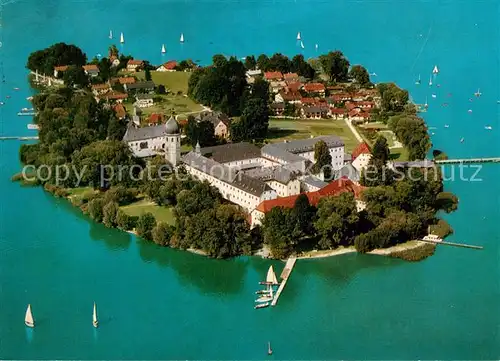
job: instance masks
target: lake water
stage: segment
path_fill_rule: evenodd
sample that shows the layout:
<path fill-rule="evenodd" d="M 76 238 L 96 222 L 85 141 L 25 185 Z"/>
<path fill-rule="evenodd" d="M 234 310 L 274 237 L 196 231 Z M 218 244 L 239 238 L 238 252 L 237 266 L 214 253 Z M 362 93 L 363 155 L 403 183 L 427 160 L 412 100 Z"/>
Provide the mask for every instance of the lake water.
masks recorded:
<path fill-rule="evenodd" d="M 455 180 L 446 182 L 446 188 L 459 196 L 459 210 L 446 218 L 456 231 L 449 240 L 483 245 L 482 251 L 440 246 L 433 257 L 415 264 L 382 257 L 351 254 L 327 259 L 299 261 L 277 307 L 254 311 L 254 291 L 271 263 L 280 272 L 283 264 L 251 257 L 219 262 L 188 253 L 148 245 L 130 235 L 93 223 L 65 201 L 56 199 L 37 188 L 22 188 L 8 178 L 19 169 L 18 141 L 0 142 L 0 217 L 0 358 L 12 359 L 266 359 L 267 342 L 271 340 L 275 359 L 494 359 L 500 358 L 500 282 L 499 271 L 500 165 L 485 165 L 479 174 L 481 181 L 469 182 L 459 181 L 459 169 L 454 170 Z M 109 29 L 125 35 L 124 52 L 157 63 L 170 59 L 192 58 L 206 64 L 215 52 L 242 57 L 249 54 L 281 52 L 291 55 L 302 51 L 307 58 L 317 55 L 313 44 L 319 44 L 319 53 L 341 48 L 353 64 L 360 63 L 379 75 L 373 81 L 393 81 L 410 90 L 413 99 L 422 104 L 427 96 L 430 107 L 425 117 L 432 128 L 434 145 L 453 157 L 500 156 L 499 80 L 499 24 L 500 8 L 497 1 L 331 1 L 197 1 L 125 0 L 121 1 L 27 0 L 7 2 L 2 8 L 0 61 L 6 81 L 0 88 L 0 97 L 7 103 L 0 107 L 2 135 L 34 135 L 26 126 L 30 117 L 16 117 L 18 110 L 29 105 L 25 98 L 30 95 L 24 66 L 29 53 L 60 41 L 80 45 L 89 56 L 107 53 Z M 27 303 L 31 303 L 38 327 L 28 331 L 22 322 Z M 97 301 L 101 325 L 96 331 L 91 325 L 92 302 Z M 441 68 L 432 88 L 426 85 L 435 63 Z M 306 49 L 301 50 L 294 41 L 300 30 Z M 160 56 L 161 43 L 166 43 L 167 56 Z M 182 31 L 187 42 L 182 45 L 177 41 Z M 478 99 L 472 95 L 479 87 L 483 95 Z M 423 81 L 419 87 L 414 84 L 420 73 Z M 483 130 L 485 125 L 494 126 L 492 131 Z"/>

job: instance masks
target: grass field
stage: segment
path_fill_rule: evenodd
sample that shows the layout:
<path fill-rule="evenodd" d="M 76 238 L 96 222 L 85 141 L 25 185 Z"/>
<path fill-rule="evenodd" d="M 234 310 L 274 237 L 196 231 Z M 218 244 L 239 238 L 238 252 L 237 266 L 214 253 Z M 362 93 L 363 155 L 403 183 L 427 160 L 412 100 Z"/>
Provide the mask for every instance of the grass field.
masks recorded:
<path fill-rule="evenodd" d="M 358 143 L 354 135 L 343 120 L 321 119 L 299 119 L 295 120 L 289 119 L 281 119 L 271 118 L 269 123 L 268 140 L 271 142 L 277 142 L 282 141 L 285 139 L 300 139 L 309 138 L 310 136 L 329 135 L 337 135 L 344 141 L 346 151 L 351 152 L 358 144 Z"/>
<path fill-rule="evenodd" d="M 188 97 L 182 95 L 178 95 L 170 94 L 168 95 L 154 95 L 155 98 L 159 97 L 163 98 L 161 102 L 157 102 L 151 107 L 145 108 L 141 108 L 144 116 L 148 116 L 154 113 L 160 113 L 169 116 L 174 113 L 180 115 L 187 113 L 194 113 L 203 110 L 203 107 L 196 103 Z M 133 114 L 133 104 L 129 103 L 124 103 L 125 108 L 129 114 Z"/>
<path fill-rule="evenodd" d="M 386 125 L 382 123 L 369 123 L 357 127 L 358 130 L 362 137 L 372 146 L 379 134 L 387 139 L 389 148 L 390 148 L 396 145 L 397 139 L 392 131 L 390 131 Z M 408 161 L 408 152 L 406 148 L 402 147 L 390 149 L 390 155 L 392 160 L 404 161 Z"/>
<path fill-rule="evenodd" d="M 161 84 L 174 93 L 176 93 L 181 90 L 183 94 L 187 94 L 188 86 L 188 82 L 191 72 L 162 72 L 152 71 L 151 75 L 153 82 L 157 85 Z M 138 79 L 144 79 L 145 77 L 144 72 L 137 72 L 136 75 Z"/>
<path fill-rule="evenodd" d="M 175 222 L 173 214 L 173 210 L 171 207 L 167 207 L 159 206 L 148 200 L 143 199 L 125 206 L 120 207 L 124 212 L 131 216 L 139 216 L 144 213 L 152 213 L 155 217 L 157 222 L 164 222 L 168 224 L 174 224 Z"/>

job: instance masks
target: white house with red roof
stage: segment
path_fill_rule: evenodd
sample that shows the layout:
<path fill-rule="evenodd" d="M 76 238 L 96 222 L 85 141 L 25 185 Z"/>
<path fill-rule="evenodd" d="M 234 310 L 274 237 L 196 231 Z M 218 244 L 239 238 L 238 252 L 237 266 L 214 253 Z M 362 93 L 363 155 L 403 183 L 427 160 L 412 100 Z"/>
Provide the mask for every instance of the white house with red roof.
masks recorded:
<path fill-rule="evenodd" d="M 130 59 L 127 63 L 127 71 L 131 72 L 135 72 L 140 70 L 144 65 L 144 62 L 141 60 Z"/>
<path fill-rule="evenodd" d="M 363 142 L 356 147 L 352 153 L 352 164 L 355 169 L 359 172 L 361 173 L 362 170 L 368 166 L 369 161 L 370 161 L 372 156 L 371 151 L 367 143 Z"/>
<path fill-rule="evenodd" d="M 85 65 L 82 67 L 86 75 L 93 77 L 95 77 L 99 75 L 99 69 L 97 65 L 95 64 L 87 64 L 89 65 Z"/>
<path fill-rule="evenodd" d="M 156 71 L 163 72 L 171 72 L 175 71 L 176 65 L 177 67 L 177 62 L 173 60 L 169 61 L 168 61 L 156 69 Z"/>

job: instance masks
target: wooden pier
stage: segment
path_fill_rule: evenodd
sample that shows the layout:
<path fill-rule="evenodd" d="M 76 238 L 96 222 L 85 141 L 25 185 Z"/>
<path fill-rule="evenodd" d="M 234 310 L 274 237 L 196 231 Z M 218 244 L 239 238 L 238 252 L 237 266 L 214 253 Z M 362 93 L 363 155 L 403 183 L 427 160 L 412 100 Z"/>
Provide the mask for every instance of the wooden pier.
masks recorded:
<path fill-rule="evenodd" d="M 440 164 L 444 165 L 449 164 L 461 164 L 482 163 L 499 163 L 500 161 L 500 157 L 488 157 L 484 158 L 474 158 L 456 159 L 438 160 L 434 160 L 435 164 Z"/>
<path fill-rule="evenodd" d="M 468 245 L 469 244 L 456 243 L 452 242 L 440 241 L 426 240 L 420 239 L 419 241 L 430 243 L 438 245 L 442 244 L 445 245 L 458 247 L 474 249 L 481 250 L 484 248 L 482 246 Z"/>
<path fill-rule="evenodd" d="M 0 141 L 11 140 L 37 140 L 40 138 L 37 136 L 2 136 L 4 137 L 0 137 Z"/>
<path fill-rule="evenodd" d="M 287 261 L 283 270 L 280 276 L 282 280 L 278 289 L 271 303 L 271 307 L 276 305 L 281 294 L 286 285 L 292 270 L 296 262 L 297 257 L 292 257 L 287 260 Z"/>

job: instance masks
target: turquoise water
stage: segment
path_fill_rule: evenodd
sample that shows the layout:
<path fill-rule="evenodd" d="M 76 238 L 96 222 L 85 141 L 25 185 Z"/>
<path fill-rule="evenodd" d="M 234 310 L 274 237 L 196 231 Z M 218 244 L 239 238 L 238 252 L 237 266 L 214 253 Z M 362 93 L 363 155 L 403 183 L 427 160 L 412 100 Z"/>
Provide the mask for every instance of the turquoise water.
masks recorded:
<path fill-rule="evenodd" d="M 1 142 L 0 187 L 2 191 L 0 235 L 0 358 L 7 359 L 266 359 L 267 340 L 272 342 L 275 359 L 498 359 L 500 355 L 500 321 L 499 234 L 496 222 L 499 218 L 500 165 L 484 165 L 477 182 L 459 182 L 459 169 L 445 187 L 460 197 L 460 210 L 447 217 L 456 233 L 449 239 L 483 245 L 484 251 L 440 247 L 434 256 L 416 265 L 376 256 L 346 255 L 328 259 L 299 261 L 277 307 L 257 311 L 253 309 L 254 290 L 271 263 L 280 271 L 283 264 L 255 258 L 216 261 L 183 252 L 150 246 L 127 234 L 93 223 L 62 200 L 57 200 L 37 188 L 23 188 L 8 179 L 18 168 L 18 142 Z M 315 56 L 314 44 L 318 42 L 320 51 L 341 48 L 353 63 L 361 63 L 379 76 L 374 81 L 394 81 L 410 90 L 415 101 L 424 103 L 426 95 L 430 105 L 426 118 L 435 133 L 432 142 L 452 156 L 500 156 L 499 87 L 499 6 L 496 1 L 468 2 L 335 1 L 233 1 L 90 1 L 24 0 L 3 6 L 0 55 L 6 80 L 0 90 L 0 97 L 12 96 L 0 110 L 2 135 L 30 135 L 27 117 L 16 117 L 18 109 L 28 106 L 25 63 L 28 53 L 58 41 L 76 43 L 90 55 L 107 52 L 109 28 L 125 34 L 124 52 L 156 62 L 189 57 L 206 63 L 214 53 L 242 55 L 279 51 L 291 55 L 303 51 L 306 57 Z M 22 321 L 27 302 L 32 304 L 38 327 L 27 331 Z M 91 327 L 92 301 L 98 304 L 101 326 L 97 331 Z M 442 86 L 429 88 L 427 80 L 435 63 L 441 71 L 434 83 Z M 295 42 L 296 31 L 301 31 L 306 48 L 302 51 Z M 484 96 L 468 102 L 479 87 Z M 161 43 L 166 43 L 168 55 L 160 56 Z M 187 41 L 181 46 L 177 39 L 182 31 Z M 423 85 L 413 84 L 420 73 Z M 483 129 L 487 123 L 495 129 L 489 132 Z"/>

